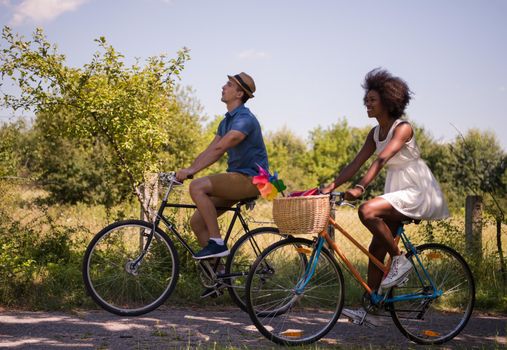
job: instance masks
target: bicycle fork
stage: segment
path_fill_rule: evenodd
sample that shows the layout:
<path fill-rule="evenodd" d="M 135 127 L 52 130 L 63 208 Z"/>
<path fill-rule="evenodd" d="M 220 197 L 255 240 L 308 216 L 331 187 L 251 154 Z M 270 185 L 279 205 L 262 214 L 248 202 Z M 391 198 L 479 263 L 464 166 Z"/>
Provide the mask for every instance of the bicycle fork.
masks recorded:
<path fill-rule="evenodd" d="M 302 277 L 298 282 L 294 290 L 296 295 L 302 295 L 307 285 L 315 272 L 315 271 L 322 248 L 326 238 L 318 236 L 316 243 L 316 248 L 312 252 L 309 262 L 308 262 L 304 273 Z"/>

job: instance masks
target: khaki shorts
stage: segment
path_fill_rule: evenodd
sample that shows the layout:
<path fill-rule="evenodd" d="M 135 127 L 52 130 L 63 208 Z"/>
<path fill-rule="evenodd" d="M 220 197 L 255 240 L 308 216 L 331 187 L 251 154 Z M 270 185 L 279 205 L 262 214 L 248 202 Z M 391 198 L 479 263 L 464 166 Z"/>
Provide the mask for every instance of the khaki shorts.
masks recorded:
<path fill-rule="evenodd" d="M 223 173 L 210 175 L 208 178 L 212 184 L 212 191 L 208 194 L 213 197 L 217 197 L 229 201 L 237 202 L 243 199 L 255 197 L 260 194 L 256 186 L 252 182 L 252 177 L 239 173 L 232 172 L 228 173 Z"/>
<path fill-rule="evenodd" d="M 223 173 L 207 176 L 212 185 L 211 192 L 207 193 L 210 199 L 216 208 L 229 208 L 238 202 L 243 199 L 251 198 L 259 196 L 260 194 L 256 186 L 252 184 L 252 177 L 240 173 L 231 172 L 227 173 Z M 198 210 L 196 210 L 192 218 L 191 222 L 196 220 L 202 224 L 203 220 Z M 221 216 L 227 210 L 221 209 L 223 210 L 217 209 L 217 216 Z"/>

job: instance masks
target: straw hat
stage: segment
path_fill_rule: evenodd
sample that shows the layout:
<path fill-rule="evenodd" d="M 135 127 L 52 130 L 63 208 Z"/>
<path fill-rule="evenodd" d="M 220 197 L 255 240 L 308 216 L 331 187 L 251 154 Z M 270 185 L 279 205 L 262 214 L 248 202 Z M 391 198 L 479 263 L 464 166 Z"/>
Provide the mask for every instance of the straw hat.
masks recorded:
<path fill-rule="evenodd" d="M 228 74 L 228 78 L 233 81 L 237 83 L 247 94 L 250 98 L 254 97 L 253 93 L 257 90 L 256 89 L 254 81 L 251 76 L 243 72 L 240 73 L 233 76 L 229 75 Z"/>

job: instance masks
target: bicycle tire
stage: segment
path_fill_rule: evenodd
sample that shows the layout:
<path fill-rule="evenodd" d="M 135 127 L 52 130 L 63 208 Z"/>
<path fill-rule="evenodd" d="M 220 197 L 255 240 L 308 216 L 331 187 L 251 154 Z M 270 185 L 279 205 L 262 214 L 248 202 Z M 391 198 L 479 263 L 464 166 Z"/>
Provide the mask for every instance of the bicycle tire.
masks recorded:
<path fill-rule="evenodd" d="M 173 291 L 177 282 L 179 271 L 179 261 L 177 251 L 173 243 L 165 233 L 158 228 L 152 240 L 148 251 L 137 268 L 133 268 L 132 261 L 139 257 L 144 247 L 142 240 L 152 231 L 152 224 L 139 220 L 128 220 L 112 223 L 96 234 L 88 246 L 83 259 L 82 273 L 85 286 L 88 293 L 96 303 L 104 309 L 112 313 L 123 316 L 138 316 L 154 310 L 164 303 Z"/>
<path fill-rule="evenodd" d="M 251 266 L 264 249 L 273 243 L 287 237 L 287 235 L 279 232 L 278 228 L 274 227 L 261 227 L 250 231 L 242 236 L 233 246 L 227 259 L 225 269 L 225 273 L 229 275 L 235 274 L 239 277 L 230 278 L 225 282 L 229 285 L 228 292 L 231 298 L 240 309 L 246 312 L 246 300 L 245 291 L 246 279 Z"/>
<path fill-rule="evenodd" d="M 472 273 L 466 262 L 461 255 L 451 248 L 441 244 L 431 243 L 416 247 L 418 257 L 433 280 L 436 287 L 444 293 L 435 299 L 412 300 L 392 303 L 388 305 L 393 320 L 398 329 L 409 339 L 420 344 L 441 344 L 450 340 L 460 333 L 471 317 L 475 301 L 475 285 Z M 404 286 L 392 288 L 389 296 L 423 292 L 431 294 L 433 290 L 429 282 L 422 282 L 418 276 L 423 274 L 419 264 L 414 260 L 415 266 L 410 273 L 408 282 Z M 413 258 L 413 254 L 409 253 L 406 257 Z"/>
<path fill-rule="evenodd" d="M 290 237 L 268 247 L 254 263 L 248 276 L 246 287 L 246 297 L 248 313 L 252 321 L 261 334 L 275 343 L 289 346 L 310 344 L 325 336 L 334 326 L 342 311 L 344 299 L 344 282 L 342 273 L 339 265 L 327 249 L 323 247 L 316 266 L 315 272 L 302 293 L 295 293 L 295 286 L 304 274 L 314 247 L 314 242 L 306 239 Z M 270 266 L 266 271 L 265 266 Z"/>

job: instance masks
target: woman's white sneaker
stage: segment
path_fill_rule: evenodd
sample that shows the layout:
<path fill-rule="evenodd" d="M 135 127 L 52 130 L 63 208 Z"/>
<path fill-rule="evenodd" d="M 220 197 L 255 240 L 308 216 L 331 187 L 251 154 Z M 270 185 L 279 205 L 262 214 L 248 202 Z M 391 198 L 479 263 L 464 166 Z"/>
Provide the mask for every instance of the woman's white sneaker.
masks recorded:
<path fill-rule="evenodd" d="M 413 267 L 412 263 L 406 258 L 404 254 L 393 257 L 390 269 L 388 275 L 384 279 L 381 284 L 381 288 L 389 288 L 394 286 L 403 281 L 405 277 L 410 271 Z"/>

